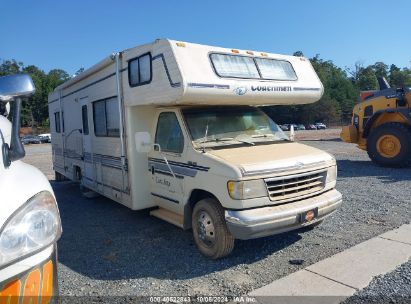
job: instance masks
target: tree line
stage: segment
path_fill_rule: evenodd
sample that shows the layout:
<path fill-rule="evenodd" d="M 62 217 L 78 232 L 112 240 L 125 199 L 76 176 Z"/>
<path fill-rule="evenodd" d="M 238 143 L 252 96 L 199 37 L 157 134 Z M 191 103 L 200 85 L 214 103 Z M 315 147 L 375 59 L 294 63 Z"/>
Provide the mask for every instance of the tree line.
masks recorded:
<path fill-rule="evenodd" d="M 345 123 L 350 120 L 353 106 L 359 101 L 359 92 L 365 90 L 374 90 L 378 89 L 377 77 L 385 77 L 392 87 L 398 87 L 411 86 L 411 69 L 407 67 L 401 68 L 393 64 L 389 65 L 381 62 L 366 66 L 358 62 L 351 68 L 342 68 L 337 66 L 330 60 L 324 60 L 318 55 L 309 58 L 324 86 L 324 94 L 320 100 L 314 104 L 294 106 L 273 106 L 266 109 L 267 113 L 274 118 L 277 123 L 301 123 L 305 124 L 315 122 L 338 123 Z M 23 105 L 22 118 L 22 126 L 45 127 L 49 126 L 48 109 L 48 94 L 53 91 L 56 87 L 72 77 L 63 69 L 52 69 L 47 73 L 33 65 L 26 65 L 11 58 L 11 60 L 1 60 L 0 71 L 0 76 L 19 73 L 27 73 L 31 75 L 36 88 L 36 93 Z M 296 56 L 303 56 L 303 52 L 299 51 L 292 54 Z M 85 70 L 80 68 L 73 77 Z"/>

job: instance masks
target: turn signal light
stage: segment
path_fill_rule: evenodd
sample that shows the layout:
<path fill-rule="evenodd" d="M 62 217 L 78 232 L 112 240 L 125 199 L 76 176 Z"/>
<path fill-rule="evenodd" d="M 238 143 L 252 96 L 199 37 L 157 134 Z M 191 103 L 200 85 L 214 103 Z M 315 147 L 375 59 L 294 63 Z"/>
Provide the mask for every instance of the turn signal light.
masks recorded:
<path fill-rule="evenodd" d="M 42 269 L 36 268 L 29 273 L 26 278 L 15 280 L 5 285 L 3 289 L 0 292 L 0 304 L 16 304 L 20 303 L 20 299 L 22 299 L 21 303 L 26 304 L 26 303 L 35 304 L 49 304 L 53 295 L 53 261 L 49 261 L 43 265 Z M 24 282 L 24 285 L 21 283 Z"/>

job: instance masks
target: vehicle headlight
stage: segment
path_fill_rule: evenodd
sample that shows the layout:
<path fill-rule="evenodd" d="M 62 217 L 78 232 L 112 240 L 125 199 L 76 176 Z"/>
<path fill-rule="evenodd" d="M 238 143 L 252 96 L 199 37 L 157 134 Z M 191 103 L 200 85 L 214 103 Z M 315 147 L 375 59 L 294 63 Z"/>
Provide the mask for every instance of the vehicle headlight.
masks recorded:
<path fill-rule="evenodd" d="M 7 264 L 17 259 L 20 259 L 30 254 L 45 248 L 56 241 L 61 235 L 62 230 L 60 217 L 56 202 L 53 196 L 50 192 L 45 191 L 39 193 L 26 202 L 6 223 L 0 230 L 0 266 Z"/>
<path fill-rule="evenodd" d="M 267 196 L 267 191 L 265 183 L 261 178 L 256 180 L 238 181 L 229 181 L 227 185 L 228 191 L 231 198 L 239 200 L 242 199 L 246 199 L 262 197 Z"/>
<path fill-rule="evenodd" d="M 330 167 L 329 167 L 327 171 L 326 183 L 328 183 L 335 182 L 337 178 L 337 167 L 338 166 L 334 165 Z"/>

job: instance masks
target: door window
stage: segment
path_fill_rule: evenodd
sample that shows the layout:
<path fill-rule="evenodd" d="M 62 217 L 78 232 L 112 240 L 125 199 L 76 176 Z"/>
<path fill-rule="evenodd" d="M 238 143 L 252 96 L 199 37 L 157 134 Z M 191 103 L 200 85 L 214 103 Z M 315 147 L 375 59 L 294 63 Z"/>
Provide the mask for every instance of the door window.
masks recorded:
<path fill-rule="evenodd" d="M 83 129 L 83 133 L 84 135 L 88 135 L 89 133 L 88 120 L 87 105 L 83 105 L 82 108 L 82 119 Z"/>
<path fill-rule="evenodd" d="M 167 152 L 171 152 L 180 154 L 183 152 L 184 144 L 184 138 L 177 118 L 175 112 L 164 112 L 159 115 L 155 139 L 155 143 L 159 144 L 162 151 Z"/>

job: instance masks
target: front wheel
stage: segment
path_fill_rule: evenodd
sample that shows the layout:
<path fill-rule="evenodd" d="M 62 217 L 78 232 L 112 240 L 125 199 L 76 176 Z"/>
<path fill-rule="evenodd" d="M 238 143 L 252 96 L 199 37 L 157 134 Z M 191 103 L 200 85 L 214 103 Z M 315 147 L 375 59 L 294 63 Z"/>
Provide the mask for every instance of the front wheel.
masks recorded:
<path fill-rule="evenodd" d="M 411 130 L 401 123 L 387 123 L 382 125 L 381 125 L 372 131 L 367 140 L 367 151 L 370 158 L 376 163 L 382 166 L 397 167 L 403 167 L 409 165 L 411 162 Z"/>
<path fill-rule="evenodd" d="M 199 201 L 195 206 L 192 215 L 192 221 L 193 237 L 198 249 L 203 255 L 212 259 L 216 259 L 224 257 L 230 254 L 234 247 L 234 238 L 229 231 L 226 225 L 224 214 L 224 210 L 220 204 L 214 199 L 209 198 Z"/>

